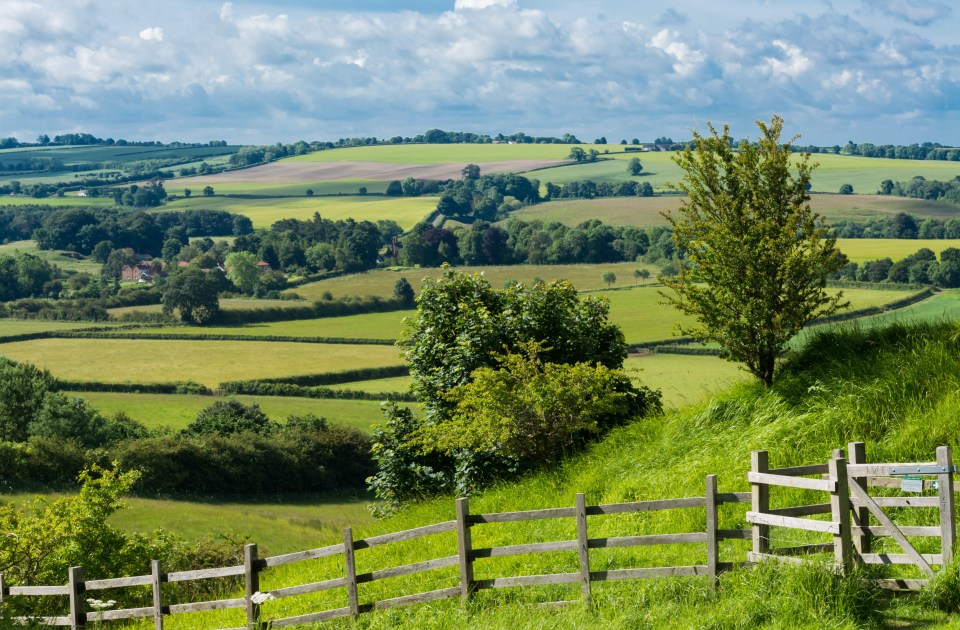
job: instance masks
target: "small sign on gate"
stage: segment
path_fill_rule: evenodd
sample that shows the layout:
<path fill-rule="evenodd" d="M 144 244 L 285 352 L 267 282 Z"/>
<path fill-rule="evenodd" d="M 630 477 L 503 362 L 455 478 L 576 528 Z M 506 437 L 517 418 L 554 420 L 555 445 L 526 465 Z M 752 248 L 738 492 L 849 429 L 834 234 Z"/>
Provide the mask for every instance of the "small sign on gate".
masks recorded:
<path fill-rule="evenodd" d="M 913 476 L 903 476 L 901 482 L 901 490 L 905 492 L 919 493 L 923 492 L 924 483 L 922 478 Z"/>

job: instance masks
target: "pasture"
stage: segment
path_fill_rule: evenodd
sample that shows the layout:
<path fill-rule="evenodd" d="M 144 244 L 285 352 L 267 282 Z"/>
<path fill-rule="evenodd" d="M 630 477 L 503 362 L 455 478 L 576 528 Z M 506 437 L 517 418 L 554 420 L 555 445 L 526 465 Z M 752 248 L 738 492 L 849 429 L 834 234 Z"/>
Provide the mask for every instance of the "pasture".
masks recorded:
<path fill-rule="evenodd" d="M 219 300 L 220 310 L 246 310 L 283 308 L 295 308 L 304 306 L 304 302 L 299 300 L 279 299 L 228 298 Z M 147 304 L 107 309 L 108 313 L 113 317 L 118 317 L 131 312 L 153 312 L 158 313 L 162 311 L 162 304 Z"/>
<path fill-rule="evenodd" d="M 105 415 L 123 411 L 150 428 L 167 427 L 176 430 L 184 429 L 202 409 L 227 398 L 199 395 L 97 392 L 74 392 L 70 394 L 86 399 Z M 228 397 L 248 405 L 256 403 L 272 421 L 282 422 L 292 415 L 313 414 L 327 418 L 330 423 L 351 426 L 367 432 L 372 425 L 383 422 L 379 401 L 330 399 L 314 399 L 297 397 L 257 396 L 238 395 Z"/>
<path fill-rule="evenodd" d="M 666 226 L 667 222 L 661 213 L 666 212 L 675 213 L 684 198 L 677 194 L 651 197 L 621 197 L 574 200 L 557 200 L 526 207 L 512 213 L 511 216 L 525 221 L 541 220 L 545 223 L 557 221 L 571 227 L 588 220 L 598 219 L 610 225 L 648 227 Z M 848 220 L 865 221 L 902 212 L 918 217 L 943 219 L 960 216 L 960 206 L 951 203 L 878 195 L 812 194 L 810 207 L 828 221 Z"/>
<path fill-rule="evenodd" d="M 225 535 L 239 538 L 248 537 L 271 554 L 287 553 L 333 543 L 340 538 L 344 527 L 371 525 L 374 521 L 367 506 L 370 501 L 366 496 L 312 496 L 277 497 L 258 502 L 250 502 L 244 498 L 205 498 L 201 500 L 180 500 L 131 497 L 124 499 L 126 507 L 110 517 L 110 524 L 130 532 L 151 532 L 161 527 L 164 531 L 181 536 L 188 541 L 214 536 Z M 25 502 L 34 498 L 30 493 L 3 493 L 0 504 Z M 64 493 L 46 493 L 51 500 L 63 497 Z"/>
<path fill-rule="evenodd" d="M 585 144 L 575 145 L 553 144 L 502 144 L 408 144 L 343 148 L 310 153 L 285 159 L 284 162 L 370 162 L 403 164 L 474 163 L 481 166 L 482 175 L 484 163 L 520 160 L 541 161 L 561 161 L 566 160 L 572 146 L 581 146 L 586 150 L 593 147 L 602 152 L 604 148 L 611 149 L 612 145 L 597 145 Z"/>
<path fill-rule="evenodd" d="M 169 326 L 161 328 L 150 328 L 123 330 L 124 334 L 173 335 L 241 335 L 253 337 L 271 336 L 356 338 L 375 339 L 396 339 L 402 328 L 401 322 L 404 317 L 416 314 L 414 310 L 372 313 L 347 316 L 248 324 L 237 326 Z"/>
<path fill-rule="evenodd" d="M 697 404 L 705 400 L 713 393 L 727 388 L 734 383 L 749 380 L 753 378 L 736 364 L 714 356 L 666 354 L 644 354 L 630 356 L 625 362 L 624 367 L 631 371 L 631 377 L 638 383 L 661 391 L 664 409 L 677 409 L 685 406 Z"/>
<path fill-rule="evenodd" d="M 234 195 L 244 197 L 306 197 L 308 188 L 317 196 L 342 195 L 357 195 L 360 187 L 365 187 L 370 194 L 383 194 L 386 190 L 388 182 L 366 179 L 313 180 L 298 178 L 293 181 L 287 181 L 282 176 L 271 177 L 269 173 L 265 173 L 264 182 L 252 176 L 260 169 L 268 169 L 271 165 L 258 167 L 209 176 L 201 176 L 177 180 L 177 184 L 191 190 L 192 195 L 201 196 L 203 187 L 209 185 L 213 186 L 217 195 Z M 182 196 L 182 190 L 169 190 L 170 193 Z"/>
<path fill-rule="evenodd" d="M 164 210 L 175 211 L 190 209 L 202 209 L 221 210 L 244 215 L 250 218 L 256 228 L 265 228 L 282 219 L 290 218 L 308 220 L 317 212 L 324 218 L 335 220 L 344 220 L 350 218 L 360 221 L 366 220 L 374 222 L 383 219 L 396 221 L 403 229 L 408 229 L 425 218 L 435 209 L 438 200 L 434 197 L 402 198 L 378 196 L 270 198 L 208 197 L 180 198 L 164 206 Z"/>
<path fill-rule="evenodd" d="M 607 264 L 536 265 L 488 266 L 463 266 L 454 268 L 462 273 L 482 273 L 494 288 L 501 288 L 507 281 L 520 281 L 528 284 L 539 278 L 549 282 L 555 279 L 569 280 L 581 291 L 597 290 L 606 286 L 601 277 L 604 272 L 611 271 L 618 277 L 614 287 L 634 287 L 633 271 L 639 269 L 647 269 L 654 276 L 658 271 L 657 267 L 640 263 L 626 262 Z M 370 295 L 391 296 L 397 279 L 406 278 L 416 291 L 420 290 L 424 277 L 438 278 L 442 273 L 441 268 L 394 268 L 374 270 L 326 279 L 287 290 L 309 300 L 319 299 L 327 290 L 336 298 L 357 295 L 363 296 Z M 653 278 L 646 280 L 647 285 L 654 282 Z"/>
<path fill-rule="evenodd" d="M 60 206 L 79 207 L 116 207 L 112 198 L 79 197 L 74 194 L 67 194 L 63 197 L 52 196 L 41 198 L 36 198 L 24 195 L 12 195 L 0 196 L 0 205 L 9 205 L 13 206 L 22 205 Z M 31 183 L 25 177 L 22 181 L 23 184 Z"/>
<path fill-rule="evenodd" d="M 942 239 L 838 239 L 837 246 L 851 261 L 859 263 L 889 257 L 895 262 L 915 253 L 922 248 L 927 248 L 933 251 L 938 257 L 942 251 L 948 248 L 960 248 L 960 240 Z"/>
<path fill-rule="evenodd" d="M 50 331 L 74 330 L 112 325 L 99 322 L 79 322 L 44 320 L 32 320 L 8 318 L 0 318 L 0 338 L 17 335 Z M 4 354 L 1 347 L 0 354 Z"/>
<path fill-rule="evenodd" d="M 12 256 L 20 252 L 34 255 L 64 270 L 70 271 L 83 272 L 93 275 L 99 275 L 101 268 L 101 264 L 72 252 L 64 252 L 52 250 L 40 250 L 33 239 L 0 244 L 0 255 Z"/>
<path fill-rule="evenodd" d="M 14 360 L 32 363 L 63 379 L 117 383 L 158 383 L 191 380 L 213 388 L 224 381 L 287 376 L 403 364 L 395 347 L 387 346 L 274 342 L 267 344 L 260 342 L 166 340 L 40 339 L 31 341 L 5 344 L 2 353 Z"/>

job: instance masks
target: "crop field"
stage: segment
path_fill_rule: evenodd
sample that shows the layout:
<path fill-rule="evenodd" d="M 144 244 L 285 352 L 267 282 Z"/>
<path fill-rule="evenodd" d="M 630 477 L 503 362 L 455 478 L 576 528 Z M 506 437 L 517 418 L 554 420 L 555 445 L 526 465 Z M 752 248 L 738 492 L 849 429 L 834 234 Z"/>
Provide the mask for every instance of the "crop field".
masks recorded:
<path fill-rule="evenodd" d="M 383 194 L 386 190 L 388 181 L 356 179 L 326 180 L 296 180 L 288 183 L 279 177 L 265 181 L 240 178 L 247 170 L 216 175 L 177 180 L 177 183 L 191 190 L 192 195 L 201 196 L 203 186 L 212 185 L 217 195 L 233 195 L 245 197 L 305 197 L 309 188 L 316 196 L 333 195 L 357 195 L 360 187 L 365 187 L 370 194 Z M 183 195 L 180 190 L 170 190 L 172 194 Z M 257 168 L 266 168 L 271 165 L 266 166 Z"/>
<path fill-rule="evenodd" d="M 748 373 L 740 369 L 737 364 L 712 356 L 665 354 L 649 354 L 629 357 L 623 366 L 629 370 L 637 370 L 630 375 L 636 382 L 661 391 L 664 409 L 674 409 L 702 402 L 713 392 L 727 388 L 732 384 L 752 378 Z"/>
<path fill-rule="evenodd" d="M 104 414 L 112 414 L 122 410 L 150 428 L 168 427 L 175 430 L 183 429 L 196 418 L 199 411 L 225 398 L 197 395 L 97 392 L 75 392 L 70 394 L 85 399 Z M 272 421 L 282 422 L 292 415 L 313 414 L 327 418 L 330 423 L 351 426 L 367 432 L 372 425 L 383 422 L 379 401 L 331 399 L 315 399 L 296 397 L 256 396 L 239 395 L 228 397 L 248 405 L 256 403 Z M 396 391 L 390 388 L 381 391 Z"/>
<path fill-rule="evenodd" d="M 109 382 L 117 383 L 132 382 L 156 383 L 191 380 L 213 388 L 223 381 L 276 377 L 403 364 L 396 349 L 390 346 L 273 342 L 268 345 L 262 342 L 165 340 L 42 339 L 3 345 L 3 353 L 16 361 L 25 361 L 50 370 L 55 376 L 70 380 Z"/>
<path fill-rule="evenodd" d="M 285 159 L 284 162 L 373 162 L 403 164 L 474 163 L 481 166 L 481 174 L 485 163 L 520 160 L 535 161 L 565 161 L 573 145 L 553 144 L 504 144 L 409 144 L 345 148 L 315 152 Z M 611 145 L 580 144 L 586 150 L 592 147 L 602 152 L 604 148 L 613 150 Z"/>
<path fill-rule="evenodd" d="M 110 523 L 128 532 L 152 532 L 161 525 L 164 531 L 179 535 L 189 541 L 222 534 L 232 537 L 248 537 L 259 544 L 261 555 L 286 553 L 331 544 L 342 538 L 342 528 L 369 525 L 375 522 L 367 506 L 371 500 L 367 497 L 327 495 L 314 497 L 287 497 L 251 503 L 230 499 L 206 498 L 202 501 L 172 500 L 132 497 L 124 499 L 126 507 L 110 517 Z M 27 493 L 4 493 L 0 504 L 25 502 L 34 497 Z M 64 493 L 49 493 L 45 495 L 53 500 L 63 497 Z"/>
<path fill-rule="evenodd" d="M 333 220 L 352 218 L 358 221 L 367 220 L 375 222 L 382 219 L 396 221 L 403 229 L 408 229 L 422 220 L 435 209 L 438 200 L 434 197 L 400 198 L 378 196 L 270 198 L 206 197 L 181 198 L 164 206 L 164 210 L 206 209 L 221 210 L 248 216 L 257 228 L 268 227 L 280 219 L 291 218 L 306 220 L 319 212 L 322 217 Z"/>
<path fill-rule="evenodd" d="M 668 225 L 661 212 L 676 212 L 683 198 L 677 194 L 651 197 L 620 197 L 585 200 L 557 200 L 526 207 L 512 213 L 511 216 L 527 221 L 538 220 L 545 222 L 558 221 L 571 227 L 592 219 L 599 219 L 607 224 L 624 226 L 651 227 Z M 918 217 L 943 219 L 960 216 L 960 206 L 951 203 L 878 195 L 858 195 L 814 194 L 811 198 L 811 207 L 828 221 L 847 220 L 862 221 L 903 212 Z"/>
<path fill-rule="evenodd" d="M 74 193 L 63 197 L 52 196 L 43 198 L 37 198 L 21 195 L 12 195 L 0 196 L 0 206 L 9 205 L 36 205 L 82 207 L 116 207 L 112 198 L 77 197 Z M 29 182 L 23 181 L 24 185 Z"/>
<path fill-rule="evenodd" d="M 500 288 L 508 281 L 518 281 L 530 284 L 536 277 L 548 282 L 555 279 L 568 279 L 581 291 L 596 290 L 606 287 L 601 278 L 603 272 L 612 271 L 618 277 L 614 287 L 634 287 L 633 271 L 639 269 L 648 269 L 654 276 L 658 271 L 657 267 L 640 263 L 626 263 L 554 265 L 524 265 L 473 267 L 469 266 L 455 267 L 459 271 L 465 273 L 482 273 L 494 288 Z M 318 300 L 327 290 L 335 297 L 377 295 L 385 297 L 392 295 L 396 280 L 406 278 L 417 292 L 421 289 L 423 277 L 438 278 L 443 271 L 438 268 L 400 268 L 374 270 L 327 279 L 297 287 L 288 291 L 310 300 Z M 654 279 L 647 279 L 646 284 L 653 283 Z"/>
<path fill-rule="evenodd" d="M 889 257 L 895 262 L 924 248 L 932 250 L 938 257 L 944 249 L 960 247 L 960 240 L 942 239 L 838 239 L 838 248 L 853 262 L 862 263 L 866 261 Z"/>
<path fill-rule="evenodd" d="M 0 318 L 0 338 L 9 336 L 39 332 L 67 330 L 73 330 L 111 325 L 100 322 L 81 322 L 38 320 L 30 320 L 6 318 Z M 2 348 L 0 348 L 0 354 L 3 354 Z"/>
<path fill-rule="evenodd" d="M 356 338 L 379 339 L 395 339 L 402 330 L 402 318 L 415 314 L 415 310 L 361 314 L 347 316 L 250 324 L 238 326 L 172 326 L 160 328 L 146 328 L 121 331 L 127 334 L 132 333 L 182 335 L 241 335 L 253 337 L 271 336 Z M 0 334 L 4 330 L 0 323 Z"/>

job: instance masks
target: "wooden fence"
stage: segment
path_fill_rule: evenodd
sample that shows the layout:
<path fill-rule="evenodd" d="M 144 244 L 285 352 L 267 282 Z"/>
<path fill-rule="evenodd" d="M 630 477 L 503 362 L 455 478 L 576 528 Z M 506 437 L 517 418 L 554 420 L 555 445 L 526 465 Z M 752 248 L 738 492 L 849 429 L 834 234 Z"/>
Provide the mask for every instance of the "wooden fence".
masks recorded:
<path fill-rule="evenodd" d="M 850 464 L 838 449 L 828 463 L 769 469 L 767 451 L 754 451 L 748 478 L 752 492 L 718 492 L 716 475 L 707 475 L 703 496 L 588 506 L 583 494 L 577 494 L 574 506 L 527 511 L 471 514 L 468 498 L 456 499 L 454 520 L 356 540 L 350 527 L 343 530 L 343 543 L 309 550 L 261 558 L 256 545 L 245 545 L 243 565 L 165 573 L 155 560 L 148 575 L 84 581 L 82 567 L 70 568 L 64 586 L 6 586 L 0 573 L 0 605 L 6 597 L 66 597 L 67 615 L 41 618 L 16 618 L 12 621 L 78 628 L 90 621 L 153 618 L 155 629 L 162 629 L 166 616 L 222 609 L 244 609 L 248 628 L 267 621 L 276 629 L 419 603 L 459 597 L 465 601 L 478 590 L 542 585 L 579 584 L 582 603 L 591 602 L 591 584 L 599 581 L 681 576 L 712 576 L 734 567 L 767 560 L 794 562 L 811 553 L 832 553 L 837 570 L 848 570 L 855 561 L 880 564 L 914 564 L 929 578 L 934 574 L 931 566 L 950 563 L 956 544 L 956 529 L 952 454 L 949 447 L 939 447 L 936 462 L 903 464 L 867 463 L 863 443 L 850 443 Z M 339 589 L 345 593 L 346 605 L 288 617 L 261 620 L 260 581 L 262 573 L 277 566 L 338 557 L 344 569 L 343 576 L 270 590 L 270 599 L 280 599 Z M 679 509 L 704 510 L 706 526 L 700 531 L 591 538 L 590 517 Z M 706 565 L 637 567 L 600 570 L 591 569 L 591 549 L 681 544 L 705 545 Z M 487 524 L 541 521 L 572 518 L 577 533 L 575 539 L 484 547 L 473 546 L 473 531 Z M 357 573 L 357 554 L 367 550 L 455 531 L 457 546 L 441 557 Z M 475 563 L 489 558 L 576 551 L 577 562 L 568 571 L 548 574 L 474 578 Z M 457 566 L 458 585 L 379 600 L 362 597 L 361 585 Z M 161 584 L 242 577 L 245 587 L 244 597 L 194 602 L 166 602 Z M 85 595 L 101 590 L 150 586 L 152 606 L 88 612 Z M 922 507 L 939 509 L 940 526 L 897 526 L 882 508 Z M 827 493 L 825 502 L 770 509 L 770 487 L 783 487 Z M 771 548 L 770 527 L 830 534 L 832 541 Z M 870 497 L 868 487 L 901 487 L 903 474 L 935 476 L 936 480 L 914 478 L 914 488 L 932 490 L 936 481 L 937 496 Z M 746 519 L 751 529 L 719 529 L 719 506 L 749 502 Z M 752 549 L 743 561 L 720 562 L 719 542 L 730 540 L 752 540 Z M 940 554 L 919 554 L 907 537 L 940 537 Z M 870 546 L 877 537 L 891 537 L 904 549 L 904 554 L 874 553 Z M 928 580 L 881 580 L 881 586 L 903 589 L 921 588 Z M 804 517 L 828 514 L 831 520 L 817 520 Z"/>
<path fill-rule="evenodd" d="M 84 581 L 81 567 L 70 568 L 66 586 L 5 586 L 0 574 L 0 603 L 6 597 L 62 596 L 68 598 L 68 615 L 40 618 L 16 618 L 17 623 L 38 622 L 48 625 L 80 628 L 87 622 L 142 618 L 152 618 L 156 629 L 162 629 L 165 616 L 221 609 L 245 609 L 248 627 L 253 627 L 262 617 L 256 594 L 260 591 L 260 575 L 271 568 L 333 556 L 341 557 L 345 571 L 342 577 L 270 590 L 270 598 L 279 599 L 340 588 L 346 592 L 346 606 L 290 617 L 268 620 L 275 629 L 357 615 L 366 612 L 460 596 L 465 601 L 477 590 L 540 585 L 579 584 L 582 602 L 590 603 L 592 582 L 676 576 L 714 576 L 740 563 L 719 561 L 719 542 L 728 539 L 750 539 L 751 529 L 719 530 L 718 509 L 723 504 L 750 502 L 751 493 L 719 493 L 715 475 L 708 475 L 704 496 L 636 502 L 588 505 L 583 494 L 576 494 L 575 506 L 527 511 L 471 514 L 467 498 L 456 499 L 455 520 L 357 540 L 350 528 L 343 530 L 343 543 L 305 551 L 260 558 L 255 544 L 244 546 L 244 564 L 227 567 L 164 573 L 156 560 L 149 575 Z M 678 509 L 704 509 L 707 523 L 703 531 L 648 535 L 590 538 L 588 524 L 590 517 Z M 592 571 L 590 553 L 591 549 L 678 544 L 705 545 L 706 565 L 642 567 Z M 382 546 L 449 532 L 456 532 L 456 548 L 450 555 L 357 574 L 356 553 Z M 577 539 L 486 547 L 474 547 L 472 532 L 484 524 L 548 520 L 571 519 L 576 523 Z M 475 562 L 488 558 L 556 552 L 577 551 L 577 564 L 569 572 L 474 579 Z M 360 585 L 455 566 L 459 568 L 459 585 L 447 588 L 415 593 L 378 601 L 362 601 Z M 242 576 L 245 583 L 245 597 L 197 602 L 175 603 L 164 601 L 161 584 Z M 89 612 L 84 599 L 96 590 L 150 586 L 153 594 L 153 606 Z"/>

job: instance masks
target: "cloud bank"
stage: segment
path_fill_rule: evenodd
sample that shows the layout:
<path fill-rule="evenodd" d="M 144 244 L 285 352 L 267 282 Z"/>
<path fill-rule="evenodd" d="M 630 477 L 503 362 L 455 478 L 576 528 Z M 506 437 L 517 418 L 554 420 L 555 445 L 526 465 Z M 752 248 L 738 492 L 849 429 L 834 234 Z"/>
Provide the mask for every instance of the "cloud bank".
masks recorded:
<path fill-rule="evenodd" d="M 960 49 L 935 34 L 955 31 L 956 19 L 948 5 L 924 0 L 840 1 L 789 12 L 746 0 L 733 3 L 720 21 L 705 1 L 685 5 L 599 2 L 590 9 L 573 0 L 454 0 L 444 9 L 424 11 L 414 3 L 393 2 L 362 10 L 321 11 L 304 2 L 163 2 L 117 3 L 92 0 L 62 0 L 54 6 L 29 0 L 6 0 L 0 26 L 0 135 L 32 140 L 37 134 L 85 131 L 104 136 L 166 140 L 264 142 L 415 134 L 430 128 L 559 135 L 569 131 L 583 138 L 684 137 L 707 121 L 730 122 L 736 134 L 752 135 L 752 121 L 778 113 L 810 143 L 959 141 Z"/>

